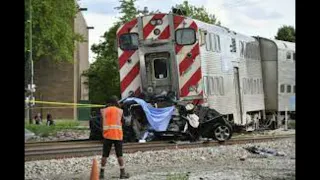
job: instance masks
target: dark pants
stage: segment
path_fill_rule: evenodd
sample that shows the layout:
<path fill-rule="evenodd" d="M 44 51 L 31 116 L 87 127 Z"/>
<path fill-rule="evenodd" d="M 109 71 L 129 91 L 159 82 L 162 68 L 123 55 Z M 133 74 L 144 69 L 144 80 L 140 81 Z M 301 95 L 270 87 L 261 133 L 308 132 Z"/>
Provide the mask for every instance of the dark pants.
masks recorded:
<path fill-rule="evenodd" d="M 105 157 L 109 157 L 110 152 L 113 144 L 114 144 L 115 148 L 116 156 L 118 157 L 122 157 L 123 153 L 122 152 L 122 141 L 118 140 L 114 140 L 104 139 L 103 144 L 103 155 L 101 156 Z"/>

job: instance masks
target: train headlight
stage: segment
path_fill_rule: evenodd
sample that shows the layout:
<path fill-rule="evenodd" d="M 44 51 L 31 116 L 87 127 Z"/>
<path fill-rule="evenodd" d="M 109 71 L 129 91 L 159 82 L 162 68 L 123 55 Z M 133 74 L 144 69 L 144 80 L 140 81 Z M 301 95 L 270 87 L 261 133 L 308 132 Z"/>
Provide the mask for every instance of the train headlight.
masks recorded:
<path fill-rule="evenodd" d="M 160 19 L 158 19 L 157 21 L 156 19 L 156 24 L 159 25 L 160 25 L 164 22 Z"/>
<path fill-rule="evenodd" d="M 189 111 L 193 110 L 194 109 L 194 105 L 190 103 L 189 102 L 186 106 L 186 110 Z"/>
<path fill-rule="evenodd" d="M 157 23 L 157 21 L 155 20 L 151 20 L 150 23 L 151 25 L 155 26 Z"/>
<path fill-rule="evenodd" d="M 155 29 L 154 32 L 155 35 L 159 35 L 160 34 L 160 30 L 159 29 Z"/>

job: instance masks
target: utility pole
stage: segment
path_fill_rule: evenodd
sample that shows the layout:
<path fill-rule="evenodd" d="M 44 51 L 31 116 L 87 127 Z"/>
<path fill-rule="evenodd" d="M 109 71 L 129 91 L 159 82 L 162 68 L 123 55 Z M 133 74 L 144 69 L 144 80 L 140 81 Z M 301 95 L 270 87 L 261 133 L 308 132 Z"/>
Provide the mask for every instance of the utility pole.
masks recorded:
<path fill-rule="evenodd" d="M 29 58 L 31 66 L 31 71 L 30 92 L 30 96 L 29 100 L 31 101 L 35 99 L 33 97 L 34 87 L 34 81 L 33 83 L 34 75 L 34 71 L 32 55 L 33 54 L 32 47 L 32 0 L 29 0 Z M 34 102 L 30 102 L 28 103 L 29 111 L 29 123 L 31 124 L 33 123 L 32 116 L 32 104 L 34 104 Z"/>

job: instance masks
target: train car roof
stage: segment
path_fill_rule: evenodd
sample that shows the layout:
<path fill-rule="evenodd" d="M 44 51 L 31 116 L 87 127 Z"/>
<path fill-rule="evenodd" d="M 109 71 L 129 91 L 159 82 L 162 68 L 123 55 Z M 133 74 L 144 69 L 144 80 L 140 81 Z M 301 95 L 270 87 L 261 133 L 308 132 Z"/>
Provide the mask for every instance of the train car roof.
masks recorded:
<path fill-rule="evenodd" d="M 278 40 L 273 39 L 269 39 L 274 42 L 275 42 L 276 46 L 277 44 L 278 49 L 288 50 L 292 50 L 295 51 L 295 43 L 291 42 Z"/>
<path fill-rule="evenodd" d="M 207 30 L 209 30 L 223 34 L 228 34 L 232 36 L 233 37 L 250 42 L 251 41 L 257 41 L 251 36 L 245 35 L 231 30 L 225 27 L 220 26 L 212 24 L 207 23 L 199 20 L 193 19 L 191 19 L 195 21 L 199 28 L 203 28 Z"/>

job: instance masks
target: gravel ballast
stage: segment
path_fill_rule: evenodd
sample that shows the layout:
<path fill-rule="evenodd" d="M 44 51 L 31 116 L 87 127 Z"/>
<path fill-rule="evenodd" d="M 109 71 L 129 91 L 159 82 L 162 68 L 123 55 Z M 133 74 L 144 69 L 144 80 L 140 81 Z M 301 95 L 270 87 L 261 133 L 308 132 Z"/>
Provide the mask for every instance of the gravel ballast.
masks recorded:
<path fill-rule="evenodd" d="M 295 138 L 291 138 L 260 143 L 253 143 L 266 148 L 271 148 L 285 155 L 286 156 L 273 156 L 252 154 L 243 148 L 254 144 L 222 146 L 188 149 L 165 150 L 150 152 L 139 152 L 131 154 L 124 154 L 126 169 L 131 175 L 131 180 L 168 179 L 188 179 L 193 180 L 197 179 L 232 180 L 246 179 L 250 180 L 261 179 L 295 179 Z M 93 156 L 89 157 L 74 158 L 55 160 L 49 160 L 25 162 L 25 179 L 34 180 L 46 179 L 49 180 L 69 180 L 73 179 L 84 180 L 90 179 L 90 174 L 93 158 L 97 158 L 100 167 L 100 156 Z M 115 155 L 111 155 L 108 161 L 105 172 L 105 179 L 117 179 L 119 176 L 119 169 Z"/>

